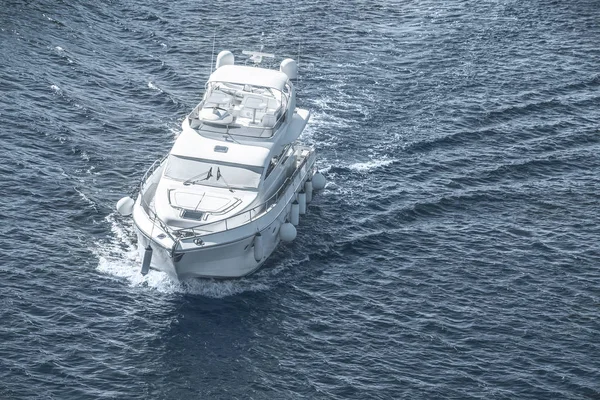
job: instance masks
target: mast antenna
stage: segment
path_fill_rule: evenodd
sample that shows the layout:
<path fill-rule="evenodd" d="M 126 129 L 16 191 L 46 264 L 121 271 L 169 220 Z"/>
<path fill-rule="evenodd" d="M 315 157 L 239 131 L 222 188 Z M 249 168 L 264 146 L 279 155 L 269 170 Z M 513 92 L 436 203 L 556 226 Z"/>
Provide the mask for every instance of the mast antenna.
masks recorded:
<path fill-rule="evenodd" d="M 213 34 L 212 55 L 211 53 L 211 57 L 210 72 L 211 74 L 213 70 L 213 63 L 215 47 L 216 35 L 216 29 L 215 27 Z"/>
<path fill-rule="evenodd" d="M 301 43 L 299 40 L 298 45 L 297 62 L 297 69 L 299 72 L 300 66 L 300 47 Z M 300 83 L 299 82 L 299 78 L 300 74 L 298 73 L 296 77 L 296 84 Z"/>

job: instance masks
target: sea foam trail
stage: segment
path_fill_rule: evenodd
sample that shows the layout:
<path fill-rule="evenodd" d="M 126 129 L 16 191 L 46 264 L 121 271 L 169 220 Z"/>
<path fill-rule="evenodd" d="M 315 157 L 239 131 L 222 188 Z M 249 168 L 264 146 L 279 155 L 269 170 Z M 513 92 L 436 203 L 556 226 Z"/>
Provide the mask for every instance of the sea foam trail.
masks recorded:
<path fill-rule="evenodd" d="M 365 162 L 359 162 L 349 165 L 349 169 L 360 172 L 368 172 L 391 164 L 399 160 L 394 159 L 382 158 L 381 159 L 373 160 Z"/>
<path fill-rule="evenodd" d="M 157 91 L 161 93 L 164 91 L 158 87 L 154 82 L 150 81 L 149 81 L 147 85 L 149 89 L 151 89 Z"/>

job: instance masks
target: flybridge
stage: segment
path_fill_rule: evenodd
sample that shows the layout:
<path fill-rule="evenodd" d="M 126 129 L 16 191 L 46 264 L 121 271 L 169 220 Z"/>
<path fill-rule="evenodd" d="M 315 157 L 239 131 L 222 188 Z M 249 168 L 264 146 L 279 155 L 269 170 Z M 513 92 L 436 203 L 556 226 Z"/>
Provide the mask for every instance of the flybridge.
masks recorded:
<path fill-rule="evenodd" d="M 286 144 L 296 139 L 303 129 L 309 117 L 308 111 L 296 109 L 295 90 L 291 80 L 297 77 L 297 63 L 292 59 L 284 59 L 278 70 L 254 66 L 236 65 L 234 55 L 228 51 L 223 51 L 218 54 L 214 71 L 209 78 L 203 100 L 188 116 L 184 124 L 184 131 L 189 127 L 201 135 L 207 137 L 236 141 L 257 139 L 278 142 L 284 136 Z M 257 66 L 264 57 L 275 57 L 268 53 L 244 51 Z"/>

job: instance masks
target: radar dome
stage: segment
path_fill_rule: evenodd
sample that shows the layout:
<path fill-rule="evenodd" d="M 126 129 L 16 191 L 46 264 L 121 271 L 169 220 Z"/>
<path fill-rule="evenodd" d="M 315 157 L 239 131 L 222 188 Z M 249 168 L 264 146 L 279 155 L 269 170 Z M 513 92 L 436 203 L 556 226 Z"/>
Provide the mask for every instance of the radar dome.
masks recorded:
<path fill-rule="evenodd" d="M 235 60 L 234 56 L 230 51 L 224 50 L 218 54 L 216 62 L 216 69 L 217 69 L 224 65 L 233 65 Z"/>
<path fill-rule="evenodd" d="M 298 69 L 296 61 L 292 59 L 288 58 L 288 59 L 283 60 L 280 66 L 280 71 L 284 73 L 288 76 L 289 79 L 296 79 L 298 74 Z"/>

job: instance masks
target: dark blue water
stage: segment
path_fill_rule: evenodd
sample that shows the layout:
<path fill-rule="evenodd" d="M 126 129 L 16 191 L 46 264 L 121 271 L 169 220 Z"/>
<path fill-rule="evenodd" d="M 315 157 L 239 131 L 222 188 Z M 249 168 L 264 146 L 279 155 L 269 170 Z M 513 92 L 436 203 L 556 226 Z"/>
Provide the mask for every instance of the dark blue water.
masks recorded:
<path fill-rule="evenodd" d="M 376 1 L 216 2 L 3 0 L 0 6 L 0 393 L 1 399 L 298 399 L 419 399 L 600 399 L 600 3 L 596 1 Z M 329 183 L 302 220 L 297 241 L 279 248 L 260 272 L 243 280 L 174 282 L 155 271 L 142 278 L 131 220 L 115 216 L 114 202 L 131 191 L 146 168 L 170 148 L 185 114 L 198 102 L 209 73 L 214 30 L 217 50 L 259 49 L 294 58 L 300 50 L 299 104 L 314 111 L 303 140 L 316 146 Z"/>

